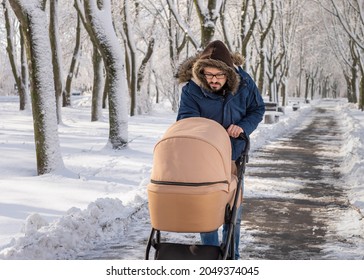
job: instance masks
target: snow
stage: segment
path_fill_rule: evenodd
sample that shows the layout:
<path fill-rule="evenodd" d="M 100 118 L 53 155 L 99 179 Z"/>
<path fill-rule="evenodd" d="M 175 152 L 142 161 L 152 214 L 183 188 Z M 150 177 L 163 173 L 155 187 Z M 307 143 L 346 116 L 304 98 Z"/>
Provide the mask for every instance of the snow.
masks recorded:
<path fill-rule="evenodd" d="M 31 111 L 18 111 L 18 99 L 14 97 L 0 97 L 0 151 L 2 158 L 0 162 L 0 259 L 75 259 L 80 252 L 86 252 L 99 243 L 122 237 L 126 227 L 144 228 L 146 224 L 136 225 L 128 225 L 128 218 L 147 202 L 146 188 L 152 167 L 153 147 L 177 116 L 164 104 L 157 105 L 151 114 L 131 117 L 129 123 L 130 142 L 127 148 L 115 151 L 107 147 L 108 125 L 105 111 L 105 121 L 90 122 L 91 96 L 74 96 L 73 108 L 63 108 L 63 123 L 59 127 L 59 134 L 61 150 L 66 169 L 61 173 L 36 176 L 35 150 Z M 346 141 L 340 152 L 344 159 L 342 170 L 347 186 L 350 201 L 360 212 L 364 213 L 364 121 L 364 114 L 342 99 L 335 108 L 347 128 L 345 137 Z M 252 152 L 258 148 L 269 144 L 269 140 L 277 138 L 291 131 L 309 115 L 312 104 L 302 104 L 301 108 L 295 112 L 289 106 L 276 124 L 260 124 L 258 128 L 252 135 Z M 354 226 L 349 216 L 340 224 L 340 230 L 349 234 Z M 254 196 L 255 186 L 264 186 L 264 179 L 246 187 L 247 194 Z M 265 186 L 264 192 L 268 195 L 273 194 L 276 186 Z M 285 182 L 296 188 L 297 182 Z M 129 259 L 136 258 L 131 252 Z"/>

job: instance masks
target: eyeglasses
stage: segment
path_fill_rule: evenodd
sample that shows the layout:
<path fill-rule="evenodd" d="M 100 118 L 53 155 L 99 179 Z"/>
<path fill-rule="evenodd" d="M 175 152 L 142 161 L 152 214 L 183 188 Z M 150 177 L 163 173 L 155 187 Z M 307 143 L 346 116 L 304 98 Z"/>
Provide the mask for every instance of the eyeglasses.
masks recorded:
<path fill-rule="evenodd" d="M 213 77 L 216 77 L 216 79 L 222 79 L 227 75 L 224 73 L 213 74 L 211 73 L 204 73 L 204 76 L 208 79 L 213 79 Z"/>

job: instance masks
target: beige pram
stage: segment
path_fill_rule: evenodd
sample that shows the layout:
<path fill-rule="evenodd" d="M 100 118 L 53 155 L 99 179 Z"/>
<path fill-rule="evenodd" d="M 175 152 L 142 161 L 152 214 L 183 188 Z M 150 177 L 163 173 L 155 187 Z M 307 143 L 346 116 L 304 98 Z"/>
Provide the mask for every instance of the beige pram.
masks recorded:
<path fill-rule="evenodd" d="M 152 228 L 146 250 L 145 259 L 149 259 L 149 254 L 152 246 L 155 250 L 154 259 L 233 259 L 234 253 L 234 229 L 236 221 L 236 211 L 242 200 L 241 182 L 245 168 L 249 146 L 248 138 L 242 134 L 242 141 L 246 141 L 245 149 L 241 157 L 235 162 L 231 162 L 231 146 L 230 139 L 225 129 L 217 122 L 204 118 L 187 118 L 174 123 L 166 132 L 162 138 L 155 146 L 151 181 L 148 187 L 148 199 L 150 216 Z M 226 244 L 215 246 L 161 242 L 161 231 L 187 233 L 212 232 L 225 223 L 230 224 Z"/>

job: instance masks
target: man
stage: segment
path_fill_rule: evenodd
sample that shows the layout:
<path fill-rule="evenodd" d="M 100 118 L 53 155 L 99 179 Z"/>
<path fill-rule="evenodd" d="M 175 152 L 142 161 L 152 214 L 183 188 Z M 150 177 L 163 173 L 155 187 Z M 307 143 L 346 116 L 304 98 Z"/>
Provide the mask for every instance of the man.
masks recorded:
<path fill-rule="evenodd" d="M 217 40 L 212 42 L 200 53 L 184 62 L 180 67 L 177 75 L 180 83 L 187 82 L 182 89 L 180 104 L 177 120 L 192 117 L 202 117 L 214 120 L 225 127 L 230 138 L 232 146 L 232 160 L 236 160 L 241 154 L 245 146 L 245 142 L 239 138 L 240 133 L 244 133 L 248 136 L 253 132 L 262 120 L 265 109 L 263 100 L 253 80 L 240 66 L 243 62 L 243 58 L 238 54 L 231 54 L 223 42 Z M 219 245 L 218 230 L 208 233 L 201 233 L 201 240 L 204 245 Z M 235 259 L 239 258 L 240 227 L 242 207 L 238 208 L 238 219 L 235 232 Z M 223 231 L 223 240 L 225 240 L 228 226 L 224 224 Z"/>

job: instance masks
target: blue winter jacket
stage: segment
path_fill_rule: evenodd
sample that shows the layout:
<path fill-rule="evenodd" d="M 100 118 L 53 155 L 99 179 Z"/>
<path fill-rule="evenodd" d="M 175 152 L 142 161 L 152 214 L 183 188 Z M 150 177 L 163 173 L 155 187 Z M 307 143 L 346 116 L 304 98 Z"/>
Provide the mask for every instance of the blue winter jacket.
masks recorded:
<path fill-rule="evenodd" d="M 226 129 L 232 124 L 240 126 L 248 136 L 257 128 L 258 124 L 262 121 L 265 110 L 265 106 L 263 100 L 255 83 L 249 75 L 239 66 L 237 70 L 241 78 L 238 90 L 233 94 L 229 91 L 225 96 L 217 95 L 198 85 L 192 80 L 183 86 L 181 96 L 180 105 L 177 117 L 178 120 L 190 117 L 202 117 L 214 120 L 221 124 Z M 244 149 L 245 145 L 245 141 L 239 138 L 234 138 L 230 137 L 232 146 L 232 160 L 236 160 L 240 156 Z"/>

